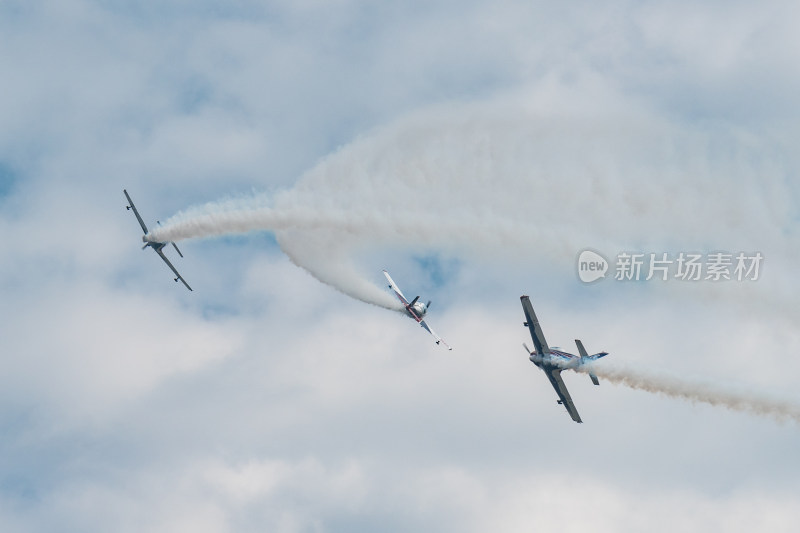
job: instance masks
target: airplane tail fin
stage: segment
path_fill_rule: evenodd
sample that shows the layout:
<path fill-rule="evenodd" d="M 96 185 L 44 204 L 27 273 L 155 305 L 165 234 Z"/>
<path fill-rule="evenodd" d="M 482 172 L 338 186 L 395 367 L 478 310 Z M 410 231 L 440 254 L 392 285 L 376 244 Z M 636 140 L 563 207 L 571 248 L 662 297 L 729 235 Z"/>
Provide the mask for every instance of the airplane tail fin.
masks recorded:
<path fill-rule="evenodd" d="M 579 352 L 582 364 L 588 362 L 595 361 L 609 354 L 606 352 L 602 352 L 592 355 L 588 355 L 581 341 L 577 339 L 575 341 Z M 589 373 L 590 378 L 594 385 L 599 385 L 599 381 L 597 377 L 594 373 L 590 372 Z"/>

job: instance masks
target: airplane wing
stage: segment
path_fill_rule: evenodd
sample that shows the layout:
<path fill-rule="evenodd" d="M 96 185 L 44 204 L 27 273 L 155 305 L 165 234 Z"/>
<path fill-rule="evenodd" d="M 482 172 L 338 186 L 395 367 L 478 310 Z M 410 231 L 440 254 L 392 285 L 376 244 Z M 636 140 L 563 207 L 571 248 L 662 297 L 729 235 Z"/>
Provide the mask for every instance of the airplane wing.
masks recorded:
<path fill-rule="evenodd" d="M 127 199 L 129 204 L 128 209 L 132 209 L 137 219 L 145 234 L 145 235 L 149 232 L 144 222 L 135 206 L 125 188 L 123 191 Z"/>
<path fill-rule="evenodd" d="M 436 344 L 442 344 L 448 348 L 449 351 L 453 349 L 431 329 L 423 319 L 419 321 L 420 326 L 427 330 L 430 334 L 434 337 Z"/>
<path fill-rule="evenodd" d="M 549 350 L 548 346 L 538 321 L 531 304 L 528 296 L 524 295 L 520 297 L 526 320 L 525 325 L 529 328 L 533 342 L 538 353 L 542 354 Z"/>
<path fill-rule="evenodd" d="M 560 399 L 560 403 L 564 405 L 573 420 L 578 423 L 583 423 L 566 387 L 561 376 L 561 369 L 544 370 Z"/>
<path fill-rule="evenodd" d="M 192 291 L 192 289 L 185 280 L 178 272 L 176 269 L 160 249 L 156 249 L 156 251 L 161 258 L 166 263 L 176 276 L 176 281 L 179 280 L 186 286 L 188 290 Z"/>
<path fill-rule="evenodd" d="M 393 290 L 398 298 L 406 307 L 409 303 L 402 293 L 399 288 L 394 282 L 386 270 L 382 270 L 389 284 L 389 288 Z"/>

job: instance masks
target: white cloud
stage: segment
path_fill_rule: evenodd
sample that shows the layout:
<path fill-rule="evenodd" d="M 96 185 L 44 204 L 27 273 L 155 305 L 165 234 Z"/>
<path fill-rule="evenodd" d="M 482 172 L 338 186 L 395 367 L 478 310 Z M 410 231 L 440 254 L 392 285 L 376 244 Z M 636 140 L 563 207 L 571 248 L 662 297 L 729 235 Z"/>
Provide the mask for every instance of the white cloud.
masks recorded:
<path fill-rule="evenodd" d="M 7 1 L 0 10 L 5 99 L 0 103 L 0 162 L 14 171 L 14 185 L 0 202 L 0 339 L 0 523 L 10 530 L 288 531 L 444 529 L 685 530 L 788 530 L 797 524 L 797 427 L 663 398 L 568 374 L 565 378 L 586 424 L 572 424 L 546 381 L 518 346 L 527 340 L 517 297 L 531 292 L 551 344 L 568 347 L 576 336 L 613 359 L 792 396 L 798 367 L 794 267 L 797 257 L 796 126 L 791 126 L 798 75 L 792 5 L 641 5 L 627 1 L 592 7 L 520 3 L 375 6 L 353 1 L 331 4 L 171 2 L 135 8 L 112 2 L 70 1 L 42 5 Z M 128 187 L 148 223 L 190 205 L 251 189 L 277 191 L 309 210 L 348 211 L 367 221 L 420 217 L 411 232 L 354 234 L 339 249 L 361 276 L 380 284 L 380 268 L 390 268 L 404 289 L 435 300 L 428 321 L 456 349 L 447 353 L 408 318 L 345 298 L 290 264 L 271 240 L 252 237 L 186 244 L 179 268 L 196 290 L 184 292 L 154 254 L 138 250 L 139 227 L 124 207 L 121 188 Z M 764 279 L 751 285 L 577 285 L 574 256 L 584 246 L 624 246 L 757 246 L 765 255 Z M 326 245 L 340 234 L 331 230 L 308 237 L 323 268 Z M 476 230 L 449 246 L 456 229 Z M 443 264 L 443 283 L 429 265 Z"/>

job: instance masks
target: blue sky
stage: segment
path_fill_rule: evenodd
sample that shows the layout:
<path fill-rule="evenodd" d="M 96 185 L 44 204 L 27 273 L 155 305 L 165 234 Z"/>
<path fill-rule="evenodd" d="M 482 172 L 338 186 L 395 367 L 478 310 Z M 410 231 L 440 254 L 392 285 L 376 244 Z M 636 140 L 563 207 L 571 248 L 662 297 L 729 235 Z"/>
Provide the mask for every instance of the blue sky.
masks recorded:
<path fill-rule="evenodd" d="M 663 3 L 433 2 L 385 5 L 368 2 L 163 2 L 132 7 L 126 2 L 71 1 L 0 3 L 0 238 L 0 528 L 4 531 L 278 531 L 429 530 L 708 531 L 795 530 L 800 496 L 797 425 L 749 415 L 564 375 L 585 424 L 573 424 L 519 344 L 529 342 L 518 297 L 529 293 L 551 345 L 569 349 L 576 337 L 611 363 L 668 372 L 799 401 L 795 380 L 800 371 L 796 267 L 798 256 L 798 72 L 797 9 L 792 3 Z M 170 256 L 195 291 L 184 291 L 152 252 L 141 252 L 137 223 L 124 207 L 127 188 L 149 225 L 192 206 L 228 197 L 266 194 L 285 209 L 305 209 L 322 217 L 344 213 L 366 223 L 183 241 L 184 259 Z M 761 280 L 753 283 L 580 283 L 575 276 L 576 253 L 588 246 L 612 257 L 619 251 L 762 251 L 765 259 Z M 385 267 L 408 296 L 434 301 L 428 321 L 455 350 L 444 351 L 408 318 L 357 300 L 314 278 L 347 273 L 380 288 Z"/>

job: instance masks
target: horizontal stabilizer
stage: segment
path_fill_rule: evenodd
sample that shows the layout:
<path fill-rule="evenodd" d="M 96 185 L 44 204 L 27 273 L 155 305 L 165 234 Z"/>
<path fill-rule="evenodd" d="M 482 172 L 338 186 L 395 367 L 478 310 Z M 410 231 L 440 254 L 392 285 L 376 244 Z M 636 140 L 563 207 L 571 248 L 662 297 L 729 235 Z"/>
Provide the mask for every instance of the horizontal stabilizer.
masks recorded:
<path fill-rule="evenodd" d="M 600 352 L 592 355 L 588 355 L 588 354 L 580 340 L 576 339 L 575 341 L 582 361 L 593 361 L 601 358 L 609 354 L 606 352 Z"/>

